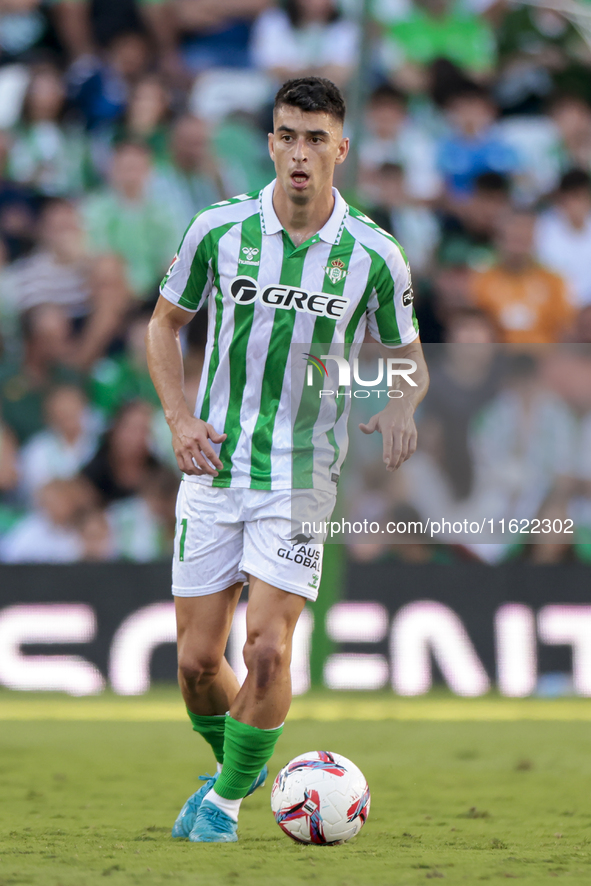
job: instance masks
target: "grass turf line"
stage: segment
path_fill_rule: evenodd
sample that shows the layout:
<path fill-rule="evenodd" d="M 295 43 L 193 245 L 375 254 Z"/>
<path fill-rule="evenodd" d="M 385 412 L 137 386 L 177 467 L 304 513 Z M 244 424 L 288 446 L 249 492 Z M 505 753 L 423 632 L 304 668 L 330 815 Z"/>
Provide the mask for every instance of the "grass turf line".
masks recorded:
<path fill-rule="evenodd" d="M 542 699 L 538 698 L 512 699 L 498 697 L 491 693 L 481 698 L 460 698 L 441 688 L 425 696 L 410 698 L 395 697 L 390 691 L 372 693 L 310 692 L 294 699 L 288 720 L 340 721 L 345 719 L 362 720 L 511 721 L 526 720 L 551 720 L 591 722 L 591 699 L 583 698 Z M 30 720 L 115 721 L 143 722 L 186 721 L 186 713 L 176 686 L 165 684 L 153 688 L 147 696 L 121 697 L 109 691 L 93 697 L 75 698 L 53 693 L 20 693 L 0 689 L 0 721 Z"/>
<path fill-rule="evenodd" d="M 118 886 L 179 884 L 260 886 L 261 882 L 287 886 L 314 881 L 315 886 L 414 886 L 436 878 L 451 884 L 499 882 L 514 878 L 531 886 L 558 879 L 579 886 L 591 882 L 591 803 L 589 799 L 591 726 L 583 722 L 464 722 L 382 720 L 373 722 L 292 720 L 280 741 L 271 765 L 272 777 L 289 758 L 311 749 L 332 749 L 352 758 L 365 772 L 372 790 L 372 807 L 368 823 L 354 842 L 335 848 L 305 847 L 290 842 L 275 824 L 269 806 L 270 783 L 243 804 L 239 829 L 240 843 L 230 846 L 204 846 L 172 841 L 169 829 L 186 796 L 197 786 L 196 775 L 213 766 L 213 759 L 186 722 L 3 722 L 0 734 L 0 886 Z"/>

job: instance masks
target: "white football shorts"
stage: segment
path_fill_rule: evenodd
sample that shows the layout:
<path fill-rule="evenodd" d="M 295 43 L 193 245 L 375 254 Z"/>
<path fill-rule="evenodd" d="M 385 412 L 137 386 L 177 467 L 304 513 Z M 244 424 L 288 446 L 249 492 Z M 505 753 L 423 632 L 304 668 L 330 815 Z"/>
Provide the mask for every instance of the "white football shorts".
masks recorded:
<path fill-rule="evenodd" d="M 297 514 L 310 514 L 317 527 L 331 518 L 337 494 L 315 490 L 289 490 L 269 491 L 240 488 L 211 487 L 197 482 L 183 480 L 180 485 L 176 510 L 176 528 L 172 576 L 172 593 L 176 596 L 188 597 L 209 595 L 220 591 L 252 575 L 284 591 L 294 593 L 313 601 L 317 598 L 321 575 L 324 537 L 317 533 L 311 534 L 292 522 L 293 497 L 298 496 Z"/>

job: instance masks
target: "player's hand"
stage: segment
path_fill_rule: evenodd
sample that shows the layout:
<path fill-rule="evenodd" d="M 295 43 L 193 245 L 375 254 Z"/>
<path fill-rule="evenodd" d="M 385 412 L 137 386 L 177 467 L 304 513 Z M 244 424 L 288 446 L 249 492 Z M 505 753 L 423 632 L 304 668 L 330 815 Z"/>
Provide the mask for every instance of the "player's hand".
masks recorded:
<path fill-rule="evenodd" d="M 383 458 L 387 470 L 392 472 L 402 465 L 416 450 L 417 442 L 417 432 L 414 420 L 414 407 L 402 399 L 390 401 L 386 408 L 372 417 L 367 424 L 360 423 L 359 427 L 366 435 L 377 431 L 383 435 Z"/>
<path fill-rule="evenodd" d="M 216 444 L 223 442 L 228 435 L 218 433 L 210 424 L 191 416 L 171 428 L 172 432 L 172 443 L 178 465 L 181 471 L 186 474 L 199 476 L 205 474 L 216 476 L 223 466 L 210 441 Z"/>

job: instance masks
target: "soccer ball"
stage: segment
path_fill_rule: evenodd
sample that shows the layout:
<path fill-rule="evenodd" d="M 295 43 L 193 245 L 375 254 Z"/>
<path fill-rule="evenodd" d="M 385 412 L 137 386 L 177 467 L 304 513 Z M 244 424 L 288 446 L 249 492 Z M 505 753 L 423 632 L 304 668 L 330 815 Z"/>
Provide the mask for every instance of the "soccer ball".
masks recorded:
<path fill-rule="evenodd" d="M 370 806 L 370 791 L 366 780 L 359 768 L 344 756 L 324 751 L 314 751 L 297 756 L 281 770 L 274 781 L 271 796 L 271 807 L 277 823 L 285 833 L 297 842 L 308 844 L 333 845 L 347 841 L 359 832 L 368 817 Z"/>

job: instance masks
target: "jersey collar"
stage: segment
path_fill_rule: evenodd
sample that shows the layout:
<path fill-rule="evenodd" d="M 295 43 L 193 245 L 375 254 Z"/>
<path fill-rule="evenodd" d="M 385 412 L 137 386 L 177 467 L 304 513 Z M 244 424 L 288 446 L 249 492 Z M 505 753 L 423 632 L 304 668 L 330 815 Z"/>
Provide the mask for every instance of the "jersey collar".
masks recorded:
<path fill-rule="evenodd" d="M 342 235 L 345 221 L 349 211 L 349 207 L 337 189 L 333 187 L 332 191 L 335 201 L 333 211 L 327 222 L 318 233 L 317 237 L 330 244 L 338 244 Z M 274 209 L 272 198 L 276 182 L 276 178 L 259 193 L 259 209 L 263 234 L 272 235 L 282 231 L 282 226 Z"/>

